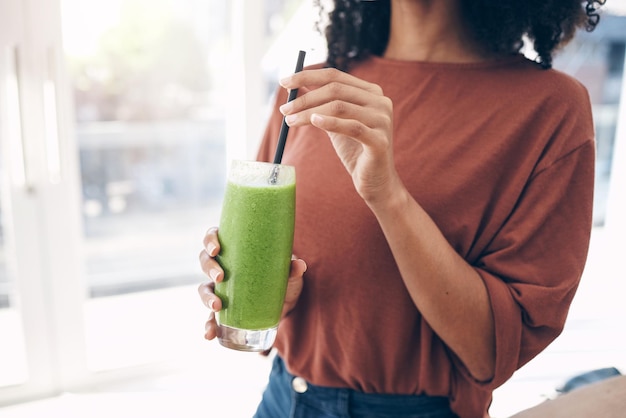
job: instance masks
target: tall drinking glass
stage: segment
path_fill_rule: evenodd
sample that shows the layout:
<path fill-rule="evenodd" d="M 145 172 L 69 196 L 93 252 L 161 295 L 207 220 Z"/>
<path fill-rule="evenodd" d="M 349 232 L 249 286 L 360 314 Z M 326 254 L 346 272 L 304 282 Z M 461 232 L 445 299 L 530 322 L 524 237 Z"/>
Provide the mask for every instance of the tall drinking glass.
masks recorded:
<path fill-rule="evenodd" d="M 219 235 L 221 250 L 217 259 L 224 271 L 224 280 L 216 285 L 215 292 L 223 302 L 221 311 L 217 313 L 218 339 L 223 346 L 241 351 L 263 351 L 269 349 L 274 341 L 284 301 L 292 254 L 295 214 L 295 168 L 287 165 L 248 161 L 235 160 L 230 167 L 220 220 Z"/>

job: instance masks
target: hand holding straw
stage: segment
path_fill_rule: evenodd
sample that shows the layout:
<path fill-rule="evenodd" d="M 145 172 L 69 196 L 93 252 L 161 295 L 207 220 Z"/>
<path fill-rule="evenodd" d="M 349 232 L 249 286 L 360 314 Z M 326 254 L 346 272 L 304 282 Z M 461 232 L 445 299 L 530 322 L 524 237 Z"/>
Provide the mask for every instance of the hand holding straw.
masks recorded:
<path fill-rule="evenodd" d="M 283 120 L 279 136 L 277 147 L 274 158 L 273 163 L 275 164 L 279 164 L 281 163 L 289 127 L 286 123 L 284 117 Z M 299 53 L 295 70 L 295 74 L 301 71 L 303 67 L 304 59 L 307 52 L 300 50 Z M 287 103 L 293 100 L 297 97 L 298 89 L 292 89 L 289 93 Z"/>

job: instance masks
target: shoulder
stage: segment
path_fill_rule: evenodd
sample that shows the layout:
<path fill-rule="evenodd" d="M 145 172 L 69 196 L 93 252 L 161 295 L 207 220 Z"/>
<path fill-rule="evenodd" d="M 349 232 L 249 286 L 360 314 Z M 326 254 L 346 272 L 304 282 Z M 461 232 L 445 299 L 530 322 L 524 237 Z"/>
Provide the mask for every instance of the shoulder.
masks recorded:
<path fill-rule="evenodd" d="M 552 157 L 565 154 L 585 144 L 594 140 L 594 128 L 591 102 L 587 89 L 580 81 L 568 74 L 556 69 L 545 69 L 535 62 L 524 58 L 507 69 L 503 69 L 504 73 L 500 78 L 508 80 L 509 87 L 507 92 L 495 93 L 506 95 L 508 103 L 520 113 L 528 115 L 524 120 L 526 124 L 531 124 L 539 130 L 532 130 L 541 134 L 537 139 L 541 142 L 545 141 L 546 149 L 556 153 Z"/>
<path fill-rule="evenodd" d="M 571 161 L 579 161 L 582 154 L 587 155 L 583 160 L 589 163 L 593 160 L 595 133 L 591 102 L 587 89 L 579 80 L 561 71 L 554 69 L 544 69 L 531 62 L 525 72 L 526 76 L 519 94 L 534 95 L 529 101 L 532 107 L 527 110 L 533 114 L 531 119 L 532 123 L 537 125 L 537 130 L 532 131 L 541 134 L 535 139 L 543 144 L 542 155 L 537 165 L 537 171 L 540 172 L 569 156 L 578 155 Z"/>
<path fill-rule="evenodd" d="M 527 95 L 533 95 L 540 99 L 549 100 L 549 104 L 556 105 L 567 106 L 571 108 L 579 108 L 582 110 L 590 110 L 590 102 L 588 92 L 586 88 L 580 81 L 568 74 L 554 68 L 548 69 L 544 69 L 538 64 L 525 58 L 515 65 L 510 70 L 519 84 L 521 89 L 525 90 Z"/>

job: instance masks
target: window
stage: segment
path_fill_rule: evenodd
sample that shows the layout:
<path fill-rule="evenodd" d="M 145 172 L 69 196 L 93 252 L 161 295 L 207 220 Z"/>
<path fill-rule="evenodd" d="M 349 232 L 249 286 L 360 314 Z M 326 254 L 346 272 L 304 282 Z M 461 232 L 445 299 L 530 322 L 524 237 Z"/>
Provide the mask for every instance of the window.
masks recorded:
<path fill-rule="evenodd" d="M 8 236 L 7 229 L 11 227 L 8 217 L 7 211 L 3 208 L 6 204 L 3 198 L 5 190 L 1 190 L 5 185 L 0 182 L 0 329 L 2 333 L 0 363 L 0 387 L 19 384 L 27 381 L 27 369 L 21 315 L 17 305 L 17 296 L 15 268 L 15 260 L 11 241 Z M 0 171 L 4 168 L 0 162 Z"/>
<path fill-rule="evenodd" d="M 626 42 L 626 35 L 623 29 L 626 22 L 626 16 L 616 14 L 604 13 L 601 18 L 601 24 L 592 33 L 580 32 L 570 45 L 561 53 L 556 56 L 554 66 L 580 80 L 588 89 L 592 103 L 596 133 L 597 152 L 596 169 L 596 189 L 594 205 L 594 225 L 604 226 L 611 175 L 620 101 L 623 80 Z"/>
<path fill-rule="evenodd" d="M 20 88 L 24 83 L 21 78 L 20 65 L 24 58 L 22 51 L 18 46 L 23 40 L 24 30 L 19 1 L 0 1 L 0 16 L 13 16 L 12 22 L 7 22 L 0 33 L 0 171 L 0 250 L 0 353 L 0 387 L 15 385 L 25 382 L 28 376 L 23 329 L 23 320 L 19 305 L 17 282 L 17 258 L 15 244 L 15 233 L 20 230 L 21 225 L 13 223 L 13 213 L 17 206 L 19 196 L 13 196 L 15 188 L 24 193 L 26 184 L 24 158 L 25 147 L 21 120 L 24 101 L 24 97 L 20 95 Z"/>
<path fill-rule="evenodd" d="M 91 382 L 151 370 L 154 365 L 184 355 L 202 342 L 201 333 L 204 311 L 194 290 L 203 277 L 196 260 L 205 228 L 217 224 L 228 158 L 250 156 L 260 137 L 276 73 L 277 63 L 260 64 L 270 45 L 300 4 L 300 0 L 266 0 L 259 2 L 208 0 L 0 0 L 0 159 L 0 353 L 0 405 L 55 393 Z"/>

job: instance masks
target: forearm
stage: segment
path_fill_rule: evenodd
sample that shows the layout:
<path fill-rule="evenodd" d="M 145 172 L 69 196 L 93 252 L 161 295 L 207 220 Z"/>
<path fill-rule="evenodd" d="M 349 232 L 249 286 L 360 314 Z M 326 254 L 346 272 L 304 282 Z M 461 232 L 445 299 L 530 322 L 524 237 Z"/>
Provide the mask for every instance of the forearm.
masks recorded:
<path fill-rule="evenodd" d="M 368 202 L 383 230 L 408 291 L 417 308 L 436 333 L 461 359 L 469 371 L 477 380 L 486 381 L 493 377 L 495 365 L 495 346 L 494 321 L 486 288 L 479 274 L 459 255 L 455 252 L 431 218 L 415 200 L 411 197 L 403 186 L 396 186 L 387 199 L 379 199 L 376 203 Z"/>

